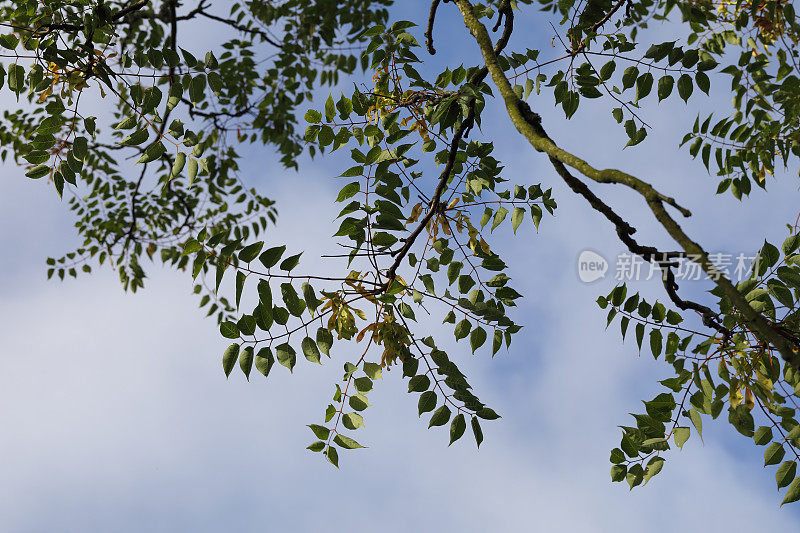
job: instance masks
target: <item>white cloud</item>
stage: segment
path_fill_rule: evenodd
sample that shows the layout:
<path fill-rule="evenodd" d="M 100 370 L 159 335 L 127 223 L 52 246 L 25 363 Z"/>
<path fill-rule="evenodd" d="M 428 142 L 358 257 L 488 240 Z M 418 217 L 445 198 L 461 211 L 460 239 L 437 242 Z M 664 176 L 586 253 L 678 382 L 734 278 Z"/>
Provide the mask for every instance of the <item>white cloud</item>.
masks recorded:
<path fill-rule="evenodd" d="M 521 317 L 543 315 L 544 324 L 526 321 L 526 330 L 510 352 L 494 358 L 462 356 L 477 391 L 505 416 L 499 422 L 485 423 L 486 441 L 478 454 L 468 439 L 447 449 L 444 431 L 427 431 L 415 415 L 415 399 L 407 395 L 396 371 L 389 374 L 373 395 L 365 429 L 357 437 L 371 448 L 343 454 L 339 472 L 302 448 L 312 439 L 304 424 L 318 421 L 340 371 L 342 352 L 324 369 L 300 362 L 293 377 L 277 365 L 268 381 L 256 376 L 248 385 L 238 373 L 226 382 L 219 361 L 223 345 L 210 322 L 195 309 L 187 278 L 155 267 L 147 289 L 136 296 L 122 294 L 111 273 L 63 284 L 43 283 L 36 263 L 0 307 L 4 333 L 0 401 L 4 407 L 4 435 L 0 451 L 7 460 L 0 497 L 0 511 L 10 531 L 156 530 L 260 530 L 270 526 L 298 532 L 357 523 L 380 531 L 439 530 L 670 531 L 679 523 L 711 531 L 734 530 L 749 522 L 769 527 L 788 527 L 791 514 L 774 512 L 778 501 L 755 463 L 728 449 L 727 438 L 711 430 L 704 448 L 692 437 L 684 452 L 672 452 L 663 473 L 647 487 L 632 492 L 608 480 L 607 454 L 618 438 L 614 428 L 635 405 L 639 392 L 652 390 L 652 365 L 619 348 L 614 333 L 604 334 L 597 312 L 585 304 L 596 288 L 577 285 L 572 272 L 559 267 L 558 261 L 571 260 L 571 246 L 564 246 L 541 275 L 524 284 L 537 295 L 546 286 L 562 299 L 532 298 Z M 320 198 L 295 199 L 288 194 L 279 199 L 285 226 L 307 220 Z M 316 227 L 304 224 L 301 231 L 280 231 L 299 240 Z M 546 303 L 555 305 L 550 310 L 530 309 Z"/>

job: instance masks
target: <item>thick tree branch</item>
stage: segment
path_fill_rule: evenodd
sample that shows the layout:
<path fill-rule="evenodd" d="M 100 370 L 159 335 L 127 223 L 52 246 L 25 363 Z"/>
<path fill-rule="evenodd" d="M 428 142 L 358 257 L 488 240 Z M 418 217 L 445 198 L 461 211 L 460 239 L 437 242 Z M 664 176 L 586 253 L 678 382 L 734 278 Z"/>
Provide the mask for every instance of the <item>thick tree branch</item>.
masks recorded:
<path fill-rule="evenodd" d="M 453 0 L 458 7 L 465 24 L 477 42 L 487 68 L 504 101 L 509 117 L 517 129 L 535 149 L 572 168 L 598 183 L 611 183 L 624 185 L 636 191 L 642 196 L 660 224 L 684 250 L 713 280 L 742 315 L 744 319 L 757 335 L 777 349 L 783 358 L 796 366 L 800 365 L 800 359 L 797 348 L 768 322 L 766 318 L 751 307 L 745 298 L 711 261 L 703 248 L 688 236 L 664 207 L 664 202 L 676 208 L 686 217 L 691 213 L 677 204 L 675 200 L 660 193 L 648 183 L 622 171 L 614 169 L 596 169 L 579 157 L 560 148 L 546 135 L 539 121 L 533 119 L 524 111 L 525 107 L 514 91 L 500 64 L 487 29 L 474 13 L 472 4 L 467 0 Z"/>
<path fill-rule="evenodd" d="M 433 32 L 435 20 L 436 15 L 440 0 L 433 0 L 430 7 L 430 11 L 428 19 L 427 28 L 424 35 L 425 35 L 426 48 L 431 55 L 435 55 L 436 51 L 433 45 Z"/>

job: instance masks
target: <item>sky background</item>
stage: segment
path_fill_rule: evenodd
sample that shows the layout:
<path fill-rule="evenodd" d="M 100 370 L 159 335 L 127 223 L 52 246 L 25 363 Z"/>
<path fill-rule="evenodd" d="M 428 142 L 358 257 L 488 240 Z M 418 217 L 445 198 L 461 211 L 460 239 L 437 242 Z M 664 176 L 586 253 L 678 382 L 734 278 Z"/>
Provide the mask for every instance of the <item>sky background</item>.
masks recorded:
<path fill-rule="evenodd" d="M 663 471 L 644 488 L 610 483 L 608 453 L 620 440 L 619 425 L 662 389 L 655 381 L 670 376 L 669 367 L 637 352 L 632 340 L 621 346 L 616 326 L 605 332 L 605 314 L 592 302 L 613 287 L 612 275 L 589 286 L 577 280 L 577 255 L 588 247 L 610 258 L 622 250 L 610 225 L 561 185 L 544 157 L 529 149 L 496 106 L 480 132 L 494 141 L 507 178 L 519 183 L 552 185 L 559 207 L 555 217 L 545 216 L 538 234 L 528 220 L 514 238 L 509 227 L 500 228 L 496 241 L 523 298 L 513 317 L 526 327 L 493 360 L 482 349 L 476 357 L 449 342 L 453 335 L 431 319 L 430 330 L 444 339 L 480 397 L 504 417 L 484 424 L 485 441 L 478 452 L 470 435 L 448 448 L 447 429 L 429 430 L 416 416 L 416 395 L 408 395 L 399 371 L 386 373 L 370 397 L 365 426 L 354 435 L 367 449 L 340 453 L 340 471 L 304 448 L 314 438 L 304 425 L 319 422 L 352 347 L 340 342 L 323 368 L 300 361 L 293 376 L 276 364 L 268 381 L 256 374 L 249 384 L 238 370 L 226 381 L 219 361 L 227 343 L 197 306 L 189 276 L 152 264 L 145 289 L 134 295 L 123 293 L 115 273 L 103 268 L 79 280 L 46 281 L 44 259 L 70 250 L 77 242 L 68 211 L 45 180 L 31 181 L 7 164 L 0 179 L 0 425 L 0 531 L 313 531 L 347 527 L 383 531 L 739 531 L 751 528 L 791 530 L 800 518 L 800 507 L 779 508 L 773 469 L 763 469 L 762 450 L 734 431 L 723 418 L 705 421 L 704 446 L 694 433 L 682 450 L 670 450 Z M 620 153 L 624 135 L 605 108 L 586 107 L 567 123 L 553 107 L 551 95 L 530 99 L 552 137 L 599 167 L 617 166 L 651 181 L 696 213 L 684 227 L 711 251 L 754 252 L 766 234 L 779 243 L 799 204 L 795 170 L 770 183 L 770 196 L 757 189 L 746 203 L 714 195 L 717 183 L 677 145 L 696 113 L 728 103 L 723 83 L 712 98 L 697 98 L 688 110 L 673 99 L 647 110 L 648 121 L 659 126 L 642 146 Z M 298 173 L 281 170 L 269 150 L 251 151 L 245 158 L 242 175 L 278 202 L 279 222 L 267 235 L 268 241 L 320 253 L 330 247 L 337 207 L 332 201 L 342 183 L 330 178 L 349 166 L 342 158 L 316 159 Z M 468 64 L 478 59 L 450 5 L 444 4 L 437 26 L 437 50 L 431 69 L 462 54 Z M 637 198 L 620 189 L 594 187 L 639 226 L 641 241 L 669 245 Z M 535 15 L 520 21 L 513 46 L 549 45 L 549 28 Z M 422 24 L 423 1 L 401 5 L 398 14 Z M 698 282 L 684 284 L 685 294 L 700 297 L 709 286 Z M 664 300 L 654 283 L 635 287 Z M 4 92 L 3 106 L 14 105 Z"/>

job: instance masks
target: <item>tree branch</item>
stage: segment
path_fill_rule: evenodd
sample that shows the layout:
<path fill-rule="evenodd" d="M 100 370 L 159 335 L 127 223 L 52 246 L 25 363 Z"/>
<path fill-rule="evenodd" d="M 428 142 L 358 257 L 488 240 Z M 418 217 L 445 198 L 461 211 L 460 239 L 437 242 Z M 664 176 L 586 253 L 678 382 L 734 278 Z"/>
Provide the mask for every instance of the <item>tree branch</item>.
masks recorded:
<path fill-rule="evenodd" d="M 433 0 L 430 7 L 430 11 L 428 19 L 427 28 L 424 35 L 425 35 L 426 48 L 431 55 L 435 55 L 436 51 L 433 45 L 433 31 L 435 20 L 437 10 L 441 0 Z"/>
<path fill-rule="evenodd" d="M 660 224 L 684 250 L 712 279 L 760 337 L 775 347 L 784 359 L 796 366 L 800 366 L 797 348 L 768 322 L 766 318 L 751 307 L 745 298 L 711 261 L 703 248 L 686 234 L 664 207 L 664 202 L 676 208 L 686 217 L 691 213 L 677 204 L 675 200 L 660 193 L 648 183 L 622 171 L 614 169 L 599 170 L 575 155 L 560 148 L 547 136 L 538 120 L 533 120 L 530 114 L 524 113 L 525 107 L 514 91 L 500 64 L 486 27 L 476 16 L 469 0 L 453 0 L 459 8 L 465 24 L 477 42 L 485 63 L 505 103 L 510 119 L 517 129 L 537 151 L 541 151 L 598 183 L 612 183 L 624 185 L 636 191 L 642 196 Z"/>

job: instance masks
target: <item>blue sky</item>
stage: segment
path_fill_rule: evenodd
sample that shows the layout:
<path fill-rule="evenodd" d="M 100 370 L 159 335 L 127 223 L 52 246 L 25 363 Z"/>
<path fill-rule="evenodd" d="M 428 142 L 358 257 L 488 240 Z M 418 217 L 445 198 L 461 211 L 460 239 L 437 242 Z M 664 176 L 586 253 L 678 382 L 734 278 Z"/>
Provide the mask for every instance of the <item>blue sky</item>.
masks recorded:
<path fill-rule="evenodd" d="M 648 486 L 629 492 L 626 485 L 610 483 L 608 451 L 619 443 L 618 426 L 659 390 L 656 380 L 668 376 L 668 369 L 628 344 L 621 346 L 616 329 L 605 332 L 604 314 L 592 301 L 614 285 L 610 278 L 587 286 L 577 280 L 576 259 L 588 247 L 610 257 L 622 250 L 610 226 L 561 185 L 544 157 L 529 149 L 496 108 L 481 132 L 495 141 L 507 177 L 518 183 L 552 185 L 559 207 L 554 218 L 546 216 L 538 234 L 526 223 L 515 238 L 503 227 L 496 242 L 512 269 L 516 288 L 527 296 L 513 315 L 524 327 L 506 354 L 471 356 L 464 347 L 450 347 L 481 398 L 504 416 L 484 425 L 485 441 L 479 452 L 467 437 L 448 448 L 445 431 L 426 430 L 398 372 L 389 372 L 377 386 L 358 437 L 369 449 L 342 453 L 339 471 L 304 449 L 312 437 L 305 424 L 319 422 L 349 349 L 342 343 L 326 367 L 299 364 L 293 376 L 276 366 L 269 379 L 246 382 L 239 372 L 226 381 L 219 360 L 226 343 L 197 308 L 189 277 L 154 264 L 145 291 L 124 295 L 113 272 L 103 269 L 77 280 L 45 281 L 44 258 L 70 249 L 76 242 L 69 213 L 48 184 L 26 180 L 18 169 L 7 165 L 0 180 L 0 245 L 4 251 L 0 284 L 0 450 L 0 531 L 310 531 L 347 527 L 380 531 L 677 531 L 740 531 L 752 527 L 788 530 L 800 517 L 797 508 L 779 510 L 773 470 L 762 469 L 762 452 L 722 420 L 706 424 L 704 446 L 694 434 L 682 451 L 670 450 L 664 470 Z M 600 167 L 621 167 L 679 197 L 696 214 L 684 226 L 711 250 L 751 252 L 796 216 L 798 196 L 794 170 L 771 184 L 769 197 L 757 189 L 747 203 L 713 195 L 717 182 L 676 146 L 698 110 L 724 104 L 730 96 L 721 91 L 688 110 L 669 101 L 646 111 L 657 128 L 644 145 L 620 154 L 624 135 L 604 109 L 587 107 L 566 123 L 552 107 L 551 95 L 530 100 L 554 138 Z M 332 202 L 341 183 L 330 178 L 349 165 L 339 157 L 310 162 L 298 173 L 283 171 L 263 151 L 249 153 L 242 173 L 278 202 L 280 218 L 268 239 L 310 251 L 330 249 L 336 209 Z M 643 240 L 669 245 L 635 195 L 609 187 L 595 189 L 631 217 Z M 437 29 L 437 62 L 448 60 L 448 50 L 477 58 L 450 6 L 445 3 Z M 533 18 L 520 24 L 516 44 L 524 46 L 529 35 L 549 36 L 549 28 Z M 404 16 L 421 23 L 424 1 L 401 5 Z M 706 284 L 686 283 L 686 293 L 701 297 Z M 636 288 L 664 299 L 656 284 Z M 452 336 L 432 320 L 430 332 Z"/>

